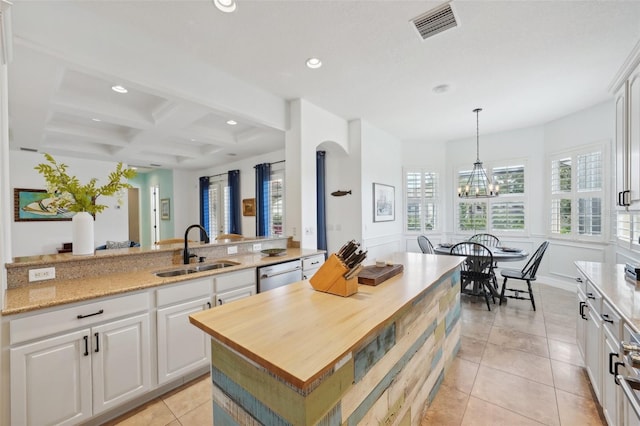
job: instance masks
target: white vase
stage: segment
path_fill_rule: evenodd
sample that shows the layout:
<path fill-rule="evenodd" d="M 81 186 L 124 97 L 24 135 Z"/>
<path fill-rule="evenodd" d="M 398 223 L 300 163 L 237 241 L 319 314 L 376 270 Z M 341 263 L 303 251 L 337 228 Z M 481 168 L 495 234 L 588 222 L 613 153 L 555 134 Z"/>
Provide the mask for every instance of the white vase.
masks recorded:
<path fill-rule="evenodd" d="M 72 251 L 73 255 L 88 255 L 94 253 L 94 219 L 92 215 L 87 212 L 77 212 L 72 219 Z"/>

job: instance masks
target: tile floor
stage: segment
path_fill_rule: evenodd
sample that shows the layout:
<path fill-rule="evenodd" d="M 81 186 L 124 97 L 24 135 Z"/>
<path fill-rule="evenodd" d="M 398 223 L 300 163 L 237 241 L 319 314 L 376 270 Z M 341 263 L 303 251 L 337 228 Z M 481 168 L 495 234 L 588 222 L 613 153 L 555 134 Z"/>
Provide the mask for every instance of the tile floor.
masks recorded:
<path fill-rule="evenodd" d="M 463 296 L 461 348 L 431 407 L 422 421 L 422 425 L 563 425 L 606 425 L 594 399 L 575 341 L 576 311 L 576 294 L 543 285 L 535 285 L 537 312 L 532 311 L 530 302 L 510 299 L 504 306 L 492 305 L 492 312 L 488 311 L 483 300 Z M 210 378 L 206 375 L 162 396 L 107 424 L 127 426 L 139 425 L 178 426 L 212 425 Z"/>

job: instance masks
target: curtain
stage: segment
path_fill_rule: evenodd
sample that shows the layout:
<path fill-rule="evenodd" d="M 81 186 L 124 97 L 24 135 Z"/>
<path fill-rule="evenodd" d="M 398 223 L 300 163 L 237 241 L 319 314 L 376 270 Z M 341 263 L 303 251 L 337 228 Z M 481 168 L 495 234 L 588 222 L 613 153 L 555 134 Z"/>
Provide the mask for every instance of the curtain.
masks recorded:
<path fill-rule="evenodd" d="M 209 235 L 211 235 L 211 232 L 209 218 L 210 205 L 209 194 L 209 183 L 210 181 L 208 176 L 199 177 L 200 218 L 200 225 L 204 227 Z M 204 242 L 205 238 L 204 233 L 200 230 L 201 234 L 200 240 Z"/>
<path fill-rule="evenodd" d="M 326 169 L 325 165 L 326 153 L 325 151 L 316 151 L 316 178 L 317 186 L 316 190 L 317 204 L 317 248 L 323 250 L 327 250 L 326 221 L 326 202 L 325 198 L 326 186 Z"/>
<path fill-rule="evenodd" d="M 242 234 L 241 227 L 241 210 L 240 187 L 240 170 L 230 170 L 228 173 L 229 199 L 229 233 Z"/>
<path fill-rule="evenodd" d="M 256 198 L 256 236 L 268 236 L 270 233 L 269 225 L 270 221 L 269 196 L 269 187 L 271 175 L 271 163 L 263 163 L 255 166 L 256 174 L 256 188 L 255 192 Z"/>

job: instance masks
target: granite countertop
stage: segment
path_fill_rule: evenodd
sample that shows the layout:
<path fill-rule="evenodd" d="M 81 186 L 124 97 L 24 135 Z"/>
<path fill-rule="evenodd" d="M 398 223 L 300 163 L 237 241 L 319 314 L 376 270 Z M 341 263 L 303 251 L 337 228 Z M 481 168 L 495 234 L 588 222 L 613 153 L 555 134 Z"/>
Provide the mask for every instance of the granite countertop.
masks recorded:
<path fill-rule="evenodd" d="M 278 256 L 266 256 L 260 253 L 256 253 L 228 256 L 218 259 L 210 259 L 202 265 L 222 260 L 229 260 L 240 263 L 239 265 L 173 277 L 158 277 L 152 272 L 182 267 L 187 265 L 168 265 L 164 268 L 155 268 L 147 270 L 99 275 L 89 278 L 45 281 L 40 283 L 35 283 L 22 287 L 5 290 L 5 305 L 2 311 L 2 316 L 10 315 L 107 296 L 114 295 L 210 276 L 218 275 L 249 268 L 254 268 L 296 259 L 324 252 L 317 250 L 293 248 L 288 248 L 285 254 Z"/>
<path fill-rule="evenodd" d="M 580 261 L 575 262 L 578 269 L 595 285 L 602 295 L 634 329 L 635 332 L 640 332 L 640 287 L 635 281 L 625 278 L 624 269 L 624 265 L 607 263 Z"/>

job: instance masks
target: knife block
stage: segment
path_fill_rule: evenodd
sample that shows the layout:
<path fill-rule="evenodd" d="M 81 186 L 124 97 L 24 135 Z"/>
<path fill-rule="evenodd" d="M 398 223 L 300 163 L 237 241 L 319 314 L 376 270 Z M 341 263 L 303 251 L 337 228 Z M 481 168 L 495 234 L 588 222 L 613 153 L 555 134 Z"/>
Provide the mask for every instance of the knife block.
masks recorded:
<path fill-rule="evenodd" d="M 343 275 L 349 270 L 335 254 L 331 254 L 329 258 L 322 265 L 309 281 L 315 290 L 345 297 L 350 296 L 358 291 L 358 277 L 357 275 L 347 281 Z"/>

